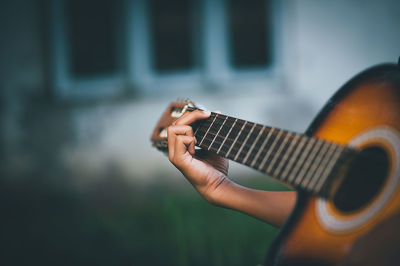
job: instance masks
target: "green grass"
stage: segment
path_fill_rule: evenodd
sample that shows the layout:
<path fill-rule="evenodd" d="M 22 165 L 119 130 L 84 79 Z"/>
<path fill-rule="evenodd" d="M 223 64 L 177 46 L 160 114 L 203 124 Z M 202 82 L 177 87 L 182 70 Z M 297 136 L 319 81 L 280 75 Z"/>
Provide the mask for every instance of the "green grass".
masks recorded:
<path fill-rule="evenodd" d="M 83 193 L 78 193 L 73 190 L 28 184 L 8 185 L 1 195 L 1 204 L 4 211 L 1 223 L 1 246 L 3 261 L 12 261 L 14 265 L 190 265 L 255 265 L 263 263 L 268 248 L 275 234 L 277 229 L 253 218 L 233 211 L 212 206 L 203 199 L 188 185 L 176 190 L 172 184 L 163 184 L 139 188 L 114 179 Z M 246 185 L 258 186 L 253 181 Z"/>

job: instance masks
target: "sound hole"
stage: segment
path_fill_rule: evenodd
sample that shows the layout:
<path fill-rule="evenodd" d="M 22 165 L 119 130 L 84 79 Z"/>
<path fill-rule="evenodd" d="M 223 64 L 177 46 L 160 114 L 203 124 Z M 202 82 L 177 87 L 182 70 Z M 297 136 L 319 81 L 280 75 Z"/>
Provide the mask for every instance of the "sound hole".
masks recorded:
<path fill-rule="evenodd" d="M 343 212 L 350 212 L 355 211 L 363 207 L 372 201 L 382 188 L 386 180 L 389 169 L 389 159 L 385 150 L 379 147 L 373 146 L 361 150 L 359 155 L 353 160 L 344 179 L 333 199 L 333 202 L 337 209 Z"/>

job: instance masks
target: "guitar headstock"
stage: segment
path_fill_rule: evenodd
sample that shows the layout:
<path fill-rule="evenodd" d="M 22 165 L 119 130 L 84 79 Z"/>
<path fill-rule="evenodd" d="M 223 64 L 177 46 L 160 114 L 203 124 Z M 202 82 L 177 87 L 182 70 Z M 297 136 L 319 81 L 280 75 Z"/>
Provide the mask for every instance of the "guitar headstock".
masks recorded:
<path fill-rule="evenodd" d="M 152 144 L 158 149 L 162 151 L 166 152 L 168 148 L 167 135 L 167 128 L 187 111 L 191 111 L 198 108 L 192 101 L 188 100 L 180 100 L 173 102 L 168 106 L 166 110 L 162 115 L 157 124 L 152 134 L 151 139 Z"/>

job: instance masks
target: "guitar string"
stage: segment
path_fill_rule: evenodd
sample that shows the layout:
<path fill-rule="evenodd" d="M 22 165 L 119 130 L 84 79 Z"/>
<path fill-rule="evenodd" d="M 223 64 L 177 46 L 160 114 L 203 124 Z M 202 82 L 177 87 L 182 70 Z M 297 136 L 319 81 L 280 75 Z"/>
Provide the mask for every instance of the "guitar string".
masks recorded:
<path fill-rule="evenodd" d="M 335 153 L 341 147 L 337 146 L 330 146 L 327 152 L 327 156 L 325 157 L 323 161 L 321 161 L 315 173 L 312 174 L 316 177 L 312 179 L 308 185 L 311 189 L 314 189 L 319 180 L 325 172 L 324 171 L 327 167 L 329 163 L 333 160 Z M 338 151 L 341 152 L 343 151 Z M 329 172 L 328 175 L 330 174 Z"/>
<path fill-rule="evenodd" d="M 251 126 L 250 132 L 244 133 L 247 134 L 246 141 L 237 141 L 234 145 L 232 142 L 234 152 L 238 153 L 239 150 L 246 148 L 250 145 L 255 145 L 258 140 L 257 138 L 254 142 L 251 142 L 255 139 L 250 139 L 249 143 L 247 140 L 251 135 L 253 129 L 259 130 L 257 136 L 261 136 L 274 128 L 269 127 L 259 124 L 250 122 L 243 120 L 233 118 L 228 116 L 220 115 L 221 118 L 217 119 L 218 114 L 215 114 L 215 117 L 209 117 L 209 119 L 213 118 L 213 122 L 208 127 L 208 133 L 200 129 L 207 124 L 207 120 L 203 123 L 196 129 L 196 133 L 200 134 L 200 136 L 204 134 L 203 138 L 209 142 L 211 140 L 208 135 L 214 136 L 210 146 L 206 148 L 210 149 L 214 142 L 219 145 L 223 144 L 227 140 L 233 141 L 228 134 L 225 136 L 219 136 L 218 133 L 223 127 L 224 123 L 230 119 L 234 119 L 233 126 L 236 122 L 240 126 L 241 123 L 243 123 L 243 130 L 245 130 L 245 125 Z M 293 135 L 294 136 L 289 136 L 287 141 L 281 141 L 277 146 L 288 146 L 287 150 L 292 147 L 296 147 L 301 141 L 308 142 L 314 138 L 306 136 L 301 134 L 283 130 L 278 129 L 276 133 L 272 135 L 278 136 L 280 131 L 284 131 L 280 134 L 285 133 L 286 137 L 289 135 Z M 321 166 L 331 163 L 330 168 L 333 168 L 334 165 L 341 161 L 341 157 L 335 152 L 331 152 L 333 153 L 332 157 L 336 157 L 336 162 L 332 164 L 331 160 L 326 159 L 332 156 L 327 156 L 318 160 L 319 164 L 317 169 L 324 169 L 323 174 L 328 172 L 326 168 Z M 313 182 L 309 183 L 317 184 L 319 188 L 322 187 L 323 182 L 317 182 L 322 180 L 326 181 L 326 177 L 317 176 L 319 180 L 311 178 Z M 347 147 L 335 143 L 322 140 L 316 139 L 325 143 L 321 145 L 327 144 L 337 148 L 341 146 L 342 151 Z M 278 161 L 281 159 L 280 163 L 283 163 L 282 159 L 288 156 L 286 152 L 285 152 L 274 161 Z M 245 158 L 249 156 L 253 152 L 250 150 L 245 151 Z M 220 126 L 217 133 L 212 132 L 214 126 Z M 216 141 L 217 137 L 221 137 L 225 140 L 222 142 Z M 235 159 L 244 160 L 240 157 L 241 152 Z M 300 138 L 297 140 L 293 144 L 293 139 Z M 219 119 L 223 120 L 223 122 L 219 124 Z M 324 153 L 321 155 L 324 156 L 328 154 Z M 321 158 L 317 156 L 313 159 Z M 272 144 L 266 144 L 267 147 Z M 240 146 L 238 148 L 234 147 L 238 145 Z M 273 167 L 274 171 L 276 170 L 276 167 Z M 304 160 L 308 160 L 308 158 L 304 158 Z M 218 151 L 223 147 L 221 146 Z M 317 174 L 314 171 L 313 174 Z M 296 160 L 297 158 L 293 159 Z"/>
<path fill-rule="evenodd" d="M 289 141 L 293 139 L 295 135 L 298 135 L 305 138 L 308 138 L 312 139 L 310 137 L 297 133 L 295 133 L 288 131 L 278 129 L 274 129 L 277 130 L 276 136 L 279 131 L 283 131 L 286 134 L 290 133 L 293 134 L 293 138 L 292 136 L 290 140 L 289 138 Z M 201 135 L 205 134 L 205 130 L 204 130 L 200 128 L 200 129 L 197 130 L 197 137 L 204 137 Z M 226 139 L 232 141 L 235 139 L 228 137 L 231 135 L 229 134 L 225 135 L 227 136 L 219 135 L 218 137 L 218 135 L 215 137 L 226 138 L 228 138 Z M 210 131 L 206 134 L 208 135 L 210 134 L 214 136 L 217 133 L 214 133 L 210 128 Z M 267 130 L 271 130 L 273 128 L 268 128 L 269 127 L 262 126 L 262 128 L 266 128 Z M 265 132 L 268 133 L 268 131 Z M 262 130 L 261 128 L 260 130 Z M 217 139 L 216 141 L 218 141 Z M 248 133 L 249 135 L 249 132 Z"/>
<path fill-rule="evenodd" d="M 239 127 L 243 126 L 244 123 L 247 123 L 249 125 L 248 129 L 254 126 L 255 130 L 256 128 L 255 132 L 257 132 L 257 130 L 262 130 L 263 132 L 266 128 L 266 130 L 270 130 L 273 128 L 271 127 L 263 126 L 263 125 L 250 122 L 248 122 L 244 120 L 237 119 L 237 124 L 239 124 Z M 279 131 L 284 131 L 285 134 L 289 134 L 290 132 L 294 136 L 289 139 L 290 142 L 294 137 L 295 135 L 299 135 L 303 137 L 308 137 L 304 135 L 298 133 L 294 133 L 292 132 L 279 129 L 276 129 L 278 134 Z M 216 125 L 220 126 L 220 130 L 224 122 L 220 123 L 219 125 L 218 120 L 215 120 L 212 127 L 208 126 L 211 134 L 214 126 L 215 125 Z M 201 125 L 200 124 L 197 130 L 198 131 L 202 130 L 200 128 L 207 125 L 205 123 Z M 222 138 L 229 138 L 226 140 L 233 140 L 226 136 L 219 136 Z M 231 118 L 226 116 L 220 115 L 222 117 L 227 117 L 224 119 L 220 119 L 223 121 L 227 118 Z M 243 123 L 241 126 L 240 123 L 243 122 Z M 249 134 L 249 133 L 250 132 L 246 133 Z"/>
<path fill-rule="evenodd" d="M 294 135 L 294 137 L 289 140 L 289 145 L 293 145 L 295 146 L 302 142 L 308 142 L 313 139 L 317 139 L 316 138 L 312 138 L 298 133 L 293 133 Z M 351 148 L 329 141 L 318 139 L 319 140 L 327 143 L 331 143 L 332 145 L 339 146 L 343 147 L 349 150 L 353 150 Z M 294 143 L 293 139 L 297 136 L 301 138 L 297 141 L 297 139 Z M 244 144 L 240 141 L 234 146 L 238 145 L 242 145 Z M 249 143 L 244 145 L 247 147 L 253 144 Z M 235 146 L 233 150 L 237 152 L 238 148 L 236 147 L 235 149 Z M 233 139 L 228 138 L 228 136 L 225 136 L 225 138 L 226 138 L 232 141 Z M 218 144 L 222 144 L 217 140 L 216 143 Z M 211 132 L 211 134 L 215 136 L 214 133 Z M 210 140 L 210 138 L 206 136 L 207 139 Z M 222 138 L 224 138 L 223 136 L 219 136 Z M 220 148 L 217 150 L 220 150 L 221 146 Z M 224 139 L 225 142 L 226 139 Z M 241 159 L 240 156 L 239 159 Z"/>
<path fill-rule="evenodd" d="M 289 133 L 294 135 L 293 137 L 289 137 L 288 143 L 295 146 L 298 145 L 301 140 L 309 141 L 313 139 L 315 139 L 326 143 L 330 143 L 334 145 L 342 146 L 342 145 L 334 143 L 334 142 L 327 141 L 315 138 L 311 138 L 307 136 L 303 135 L 297 133 L 287 132 L 288 135 Z M 218 137 L 222 138 L 226 138 L 228 140 L 233 142 L 234 140 L 233 138 L 229 138 L 228 136 L 223 137 L 225 136 L 218 135 L 212 132 L 208 132 L 206 136 L 204 136 L 204 140 L 212 141 L 213 140 L 215 136 L 216 138 L 213 143 L 214 144 L 218 145 L 222 145 L 223 141 L 222 142 L 218 140 Z M 232 146 L 243 146 L 243 143 L 244 143 L 244 148 L 248 148 L 252 146 L 253 144 L 250 139 L 246 144 L 238 139 L 235 144 Z M 241 148 L 239 147 L 233 147 L 232 151 L 234 152 L 236 148 L 236 153 Z M 303 139 L 296 140 L 293 144 L 296 135 Z M 275 134 L 275 138 L 278 135 L 279 131 Z M 208 146 L 208 145 L 204 144 L 207 150 Z M 198 132 L 201 133 L 201 131 Z"/>
<path fill-rule="evenodd" d="M 292 158 L 293 157 L 296 157 L 295 152 L 292 153 L 292 151 L 296 146 L 296 151 L 297 149 L 301 143 L 301 142 L 297 145 L 290 145 L 290 143 L 288 144 L 289 146 L 285 153 L 284 154 L 282 159 L 278 166 L 274 171 L 273 175 L 279 175 L 279 174 L 284 167 L 285 169 L 289 162 L 287 162 L 288 158 L 290 162 Z M 293 139 L 300 138 L 300 136 L 296 134 Z M 289 154 L 292 154 L 292 157 L 290 157 L 289 159 Z M 284 178 L 283 173 L 282 174 L 282 178 Z M 285 163 L 286 161 L 286 165 Z"/>
<path fill-rule="evenodd" d="M 314 180 L 312 177 L 312 175 L 313 177 L 320 166 L 322 162 L 323 160 L 324 162 L 325 157 L 328 157 L 328 151 L 329 151 L 331 147 L 330 143 L 326 142 L 324 142 L 323 144 L 322 142 L 320 149 L 319 148 L 318 154 L 322 154 L 320 156 L 316 156 L 315 161 L 310 167 L 309 174 L 309 178 L 305 178 L 302 182 L 302 183 L 305 187 L 310 185 L 309 184 Z"/>
<path fill-rule="evenodd" d="M 288 142 L 288 143 L 283 144 L 289 147 L 287 148 L 288 150 L 290 146 L 297 146 L 297 143 L 292 143 Z M 282 158 L 285 157 L 283 156 L 288 154 L 284 152 L 283 155 L 278 156 L 277 160 L 282 161 Z M 238 159 L 242 161 L 243 160 L 243 156 L 239 156 Z M 251 144 L 249 143 L 250 144 L 245 144 L 246 148 L 247 147 Z M 247 152 L 243 155 L 246 156 L 248 155 L 248 152 Z M 236 152 L 238 152 L 238 148 L 235 148 Z M 306 158 L 306 157 L 302 159 L 304 160 L 308 159 Z M 338 145 L 333 143 L 332 143 L 332 145 Z M 279 144 L 281 145 L 284 143 Z M 209 138 L 208 138 L 209 140 L 211 139 Z M 241 144 L 243 144 L 242 142 Z"/>
<path fill-rule="evenodd" d="M 316 160 L 314 160 L 320 151 L 321 145 L 322 147 L 322 142 L 318 140 L 316 140 L 314 145 L 310 149 L 310 151 L 308 156 L 309 157 L 304 159 L 304 163 L 300 170 L 295 182 L 299 182 L 298 184 L 300 185 L 304 183 L 302 182 L 307 182 L 309 175 L 306 174 L 309 173 L 314 161 Z"/>
<path fill-rule="evenodd" d="M 296 140 L 296 143 L 284 142 L 282 141 L 280 145 L 282 146 L 280 147 L 285 146 L 289 146 L 286 149 L 286 150 L 290 148 L 290 146 L 294 147 L 298 144 Z M 281 158 L 288 155 L 285 153 L 282 154 L 282 155 L 277 158 Z M 253 144 L 249 143 L 247 144 L 244 145 L 244 146 L 248 147 Z M 236 148 L 236 152 L 238 152 L 238 148 Z M 246 152 L 246 157 L 248 154 L 248 152 Z M 242 145 L 243 147 L 243 143 L 241 143 Z M 298 135 L 296 136 L 301 136 L 299 135 Z M 327 142 L 325 143 L 330 143 L 328 142 Z M 333 144 L 331 145 L 336 145 L 334 144 Z M 240 157 L 239 158 L 240 160 Z"/>
<path fill-rule="evenodd" d="M 290 134 L 294 136 L 290 136 L 288 142 L 292 142 L 289 144 L 293 144 L 294 139 L 298 136 L 300 136 L 299 142 L 303 139 L 309 140 L 313 139 L 317 139 L 324 142 L 329 143 L 340 146 L 344 146 L 330 141 L 322 140 L 314 137 L 310 137 L 299 133 L 294 133 L 292 132 L 279 129 L 275 129 L 278 131 L 273 135 L 278 135 L 279 131 L 283 131 L 284 134 Z M 223 138 L 227 140 L 233 141 L 233 139 L 228 137 L 231 135 L 229 133 L 225 136 L 220 135 L 213 133 L 211 127 L 210 130 L 206 135 L 205 137 L 208 138 L 207 134 L 211 134 L 212 136 L 217 137 Z M 273 129 L 273 128 L 260 125 L 261 124 L 256 124 L 255 128 L 256 127 L 259 126 L 262 128 L 259 130 L 263 131 L 265 129 L 269 130 Z M 243 144 L 239 139 L 237 143 L 237 144 L 241 145 Z M 200 133 L 198 134 L 205 133 L 200 129 L 198 133 Z M 217 139 L 215 143 L 220 144 L 221 144 Z M 246 143 L 245 146 L 250 145 L 253 143 L 249 144 Z M 248 135 L 251 132 L 247 132 Z M 215 126 L 216 122 L 214 122 Z M 218 129 L 221 130 L 221 129 L 222 128 Z M 268 133 L 268 131 L 265 132 Z M 298 144 L 296 143 L 294 143 L 294 144 Z"/>
<path fill-rule="evenodd" d="M 258 130 L 262 130 L 266 129 L 269 130 L 274 129 L 278 132 L 281 130 L 285 132 L 286 133 L 291 133 L 295 136 L 293 138 L 297 136 L 301 136 L 299 141 L 307 140 L 309 141 L 312 139 L 317 139 L 331 144 L 337 146 L 344 148 L 349 151 L 352 151 L 353 149 L 347 146 L 342 145 L 331 141 L 328 141 L 320 139 L 314 137 L 310 137 L 306 135 L 300 133 L 296 133 L 279 129 L 248 121 L 221 114 L 216 113 L 212 111 L 210 117 L 204 120 L 200 120 L 203 122 L 197 127 L 196 132 L 203 126 L 209 122 L 215 117 L 213 116 L 219 116 L 217 117 L 219 118 L 214 121 L 213 125 L 217 125 L 221 126 L 222 123 L 219 123 L 219 121 L 224 121 L 226 118 L 228 122 L 230 118 L 231 119 L 234 120 L 234 123 L 242 123 L 246 122 L 249 126 L 252 126 L 252 124 L 256 124 L 255 128 L 261 128 Z M 202 109 L 192 107 L 188 107 L 188 111 L 200 110 Z M 222 138 L 226 138 L 228 136 L 219 136 Z M 297 143 L 293 144 L 296 145 Z M 233 139 L 228 139 L 231 140 Z"/>
<path fill-rule="evenodd" d="M 316 160 L 318 164 L 318 169 L 323 169 L 330 160 L 329 159 L 331 154 L 327 155 L 326 153 L 322 153 L 322 156 L 326 156 L 325 158 L 321 158 L 320 156 L 315 157 L 314 160 Z M 340 146 L 344 148 L 346 146 L 342 146 L 335 143 L 324 141 L 319 139 L 319 141 L 321 141 L 325 143 L 322 145 L 328 145 L 336 147 L 336 146 Z M 296 146 L 297 142 L 296 140 L 296 143 L 284 143 L 284 145 L 289 146 L 288 149 L 292 146 L 292 147 Z M 284 156 L 280 156 L 279 155 L 278 160 L 280 159 L 282 164 L 283 163 L 282 158 L 283 157 L 288 155 L 284 152 Z M 296 133 L 291 134 L 295 134 L 293 138 L 297 137 L 301 137 L 301 135 Z M 309 160 L 306 155 L 303 159 L 303 161 L 308 160 Z M 275 175 L 279 174 L 279 170 L 278 172 L 273 174 Z M 315 182 L 315 178 L 311 178 L 313 179 L 311 180 Z M 300 139 L 300 140 L 304 142 L 304 139 Z M 332 155 L 334 156 L 337 154 L 335 153 Z M 216 134 L 214 134 L 214 137 L 216 137 Z M 247 152 L 246 156 L 249 155 Z M 340 156 L 335 156 L 338 157 L 340 158 Z M 310 140 L 311 138 L 307 139 Z M 341 160 L 337 160 L 340 161 L 342 161 Z M 290 163 L 293 164 L 293 163 L 294 162 Z M 290 133 L 292 132 L 287 132 Z"/>

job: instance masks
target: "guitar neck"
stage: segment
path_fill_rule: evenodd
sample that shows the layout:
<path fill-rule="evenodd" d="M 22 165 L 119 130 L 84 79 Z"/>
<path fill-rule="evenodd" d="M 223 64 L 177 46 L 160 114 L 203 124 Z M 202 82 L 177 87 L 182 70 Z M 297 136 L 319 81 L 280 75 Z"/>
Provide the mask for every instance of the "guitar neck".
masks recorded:
<path fill-rule="evenodd" d="M 256 169 L 280 181 L 295 187 L 323 197 L 328 197 L 332 194 L 332 190 L 336 184 L 335 179 L 345 163 L 353 156 L 354 150 L 345 146 L 295 133 L 258 124 L 212 112 L 210 117 L 194 125 L 195 135 L 199 147 L 213 152 L 221 156 Z"/>

